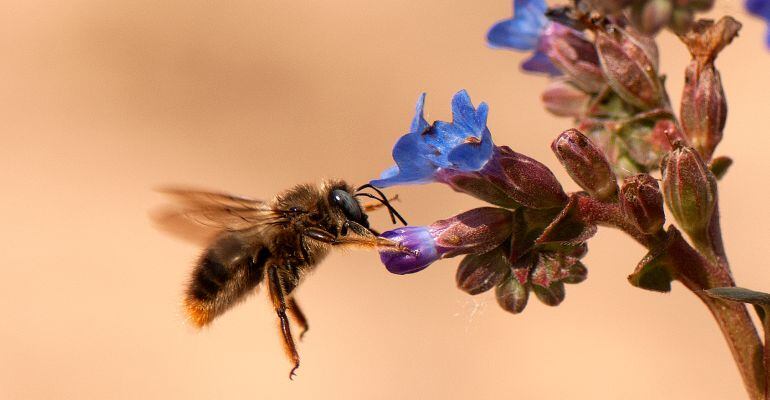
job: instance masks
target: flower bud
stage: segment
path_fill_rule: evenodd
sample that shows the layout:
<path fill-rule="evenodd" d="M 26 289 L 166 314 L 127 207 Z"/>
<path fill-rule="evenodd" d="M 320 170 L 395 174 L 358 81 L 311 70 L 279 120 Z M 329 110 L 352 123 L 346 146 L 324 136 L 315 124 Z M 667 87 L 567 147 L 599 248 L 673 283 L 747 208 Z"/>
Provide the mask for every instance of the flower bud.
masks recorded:
<path fill-rule="evenodd" d="M 686 139 L 675 122 L 669 119 L 661 119 L 655 122 L 651 136 L 651 141 L 657 150 L 663 152 L 670 152 L 673 148 L 671 144 L 682 141 L 682 142 L 686 143 Z"/>
<path fill-rule="evenodd" d="M 496 287 L 496 296 L 498 304 L 505 310 L 515 314 L 522 312 L 525 308 L 528 301 L 529 293 L 528 284 L 522 284 L 519 280 L 512 277 L 509 277 Z"/>
<path fill-rule="evenodd" d="M 574 181 L 578 184 L 592 196 L 602 200 L 611 198 L 617 193 L 617 186 L 616 177 L 602 151 L 584 135 L 576 129 L 570 129 L 563 132 L 552 142 L 551 147 L 557 157 Z"/>
<path fill-rule="evenodd" d="M 420 271 L 438 259 L 452 257 L 462 254 L 477 253 L 484 253 L 496 247 L 510 237 L 512 230 L 513 216 L 511 212 L 502 208 L 482 207 L 465 212 L 444 220 L 438 221 L 428 226 L 410 226 L 384 232 L 381 237 L 394 241 L 410 251 L 390 248 L 380 248 L 380 257 L 382 262 L 391 273 L 398 274 L 407 274 Z"/>
<path fill-rule="evenodd" d="M 649 41 L 632 34 L 627 30 L 612 26 L 611 30 L 596 32 L 596 46 L 603 71 L 611 88 L 626 102 L 644 110 L 655 108 L 660 105 L 663 98 L 663 88 L 657 73 L 657 48 Z"/>
<path fill-rule="evenodd" d="M 578 261 L 574 264 L 568 267 L 566 271 L 566 276 L 561 281 L 568 284 L 576 284 L 584 281 L 587 277 L 588 271 L 585 265 Z"/>
<path fill-rule="evenodd" d="M 461 261 L 456 274 L 457 287 L 469 294 L 474 295 L 482 293 L 498 285 L 505 277 L 510 270 L 510 265 L 507 260 L 505 252 L 500 246 L 488 252 L 480 254 L 469 254 Z"/>
<path fill-rule="evenodd" d="M 705 160 L 709 160 L 722 138 L 727 114 L 727 105 L 719 73 L 712 64 L 708 64 L 701 70 L 697 61 L 692 61 L 685 72 L 685 80 L 680 111 L 682 127 L 691 145 L 696 148 Z"/>
<path fill-rule="evenodd" d="M 665 201 L 681 228 L 692 237 L 702 237 L 711 219 L 717 200 L 717 185 L 716 180 L 698 153 L 690 147 L 680 145 L 664 158 L 662 165 L 663 178 L 662 178 Z"/>
<path fill-rule="evenodd" d="M 679 35 L 687 33 L 691 27 L 694 21 L 694 14 L 693 10 L 687 8 L 681 7 L 676 7 L 672 12 L 671 22 L 670 22 L 669 26 L 673 32 Z"/>
<path fill-rule="evenodd" d="M 468 172 L 445 169 L 441 169 L 436 174 L 436 180 L 446 184 L 456 191 L 470 195 L 478 199 L 501 207 L 510 208 L 516 208 L 521 205 L 515 201 L 504 191 L 495 185 L 491 183 L 479 173 L 475 172 Z"/>
<path fill-rule="evenodd" d="M 511 236 L 513 225 L 513 215 L 511 211 L 505 209 L 493 207 L 480 207 L 434 223 L 430 225 L 431 236 L 435 239 L 436 249 L 443 258 L 464 254 L 486 252 L 496 247 Z"/>
<path fill-rule="evenodd" d="M 567 197 L 554 174 L 543 164 L 522 154 L 515 152 L 506 146 L 497 146 L 494 151 L 492 158 L 479 173 L 487 180 L 501 189 L 511 198 L 523 206 L 536 209 L 545 209 L 563 206 L 567 202 Z"/>
<path fill-rule="evenodd" d="M 530 276 L 530 281 L 535 285 L 546 288 L 552 286 L 555 282 L 574 283 L 579 283 L 586 279 L 587 275 L 587 269 L 579 260 L 582 255 L 575 256 L 575 255 L 562 252 L 541 252 L 538 256 L 537 262 Z"/>
<path fill-rule="evenodd" d="M 656 233 L 662 228 L 665 221 L 663 206 L 663 200 L 658 183 L 653 177 L 647 174 L 639 174 L 625 179 L 620 195 L 620 203 L 624 214 L 641 230 L 645 233 L 650 234 Z"/>
<path fill-rule="evenodd" d="M 595 47 L 590 41 L 586 40 L 583 33 L 558 23 L 553 23 L 548 25 L 541 39 L 545 51 L 552 63 L 561 71 L 578 87 L 588 93 L 598 93 L 605 85 L 605 80 L 599 65 L 599 61 Z"/>
<path fill-rule="evenodd" d="M 543 303 L 549 306 L 557 306 L 564 300 L 565 296 L 565 290 L 564 283 L 559 281 L 553 283 L 547 287 L 543 287 L 536 284 L 532 285 L 533 291 L 538 299 Z"/>
<path fill-rule="evenodd" d="M 650 0 L 645 2 L 638 2 L 636 6 L 632 9 L 632 20 L 635 26 L 642 34 L 649 35 L 653 35 L 668 24 L 672 18 L 673 6 L 671 0 Z"/>
<path fill-rule="evenodd" d="M 590 96 L 567 81 L 561 80 L 552 81 L 541 96 L 544 105 L 547 110 L 557 116 L 578 118 L 585 112 Z"/>

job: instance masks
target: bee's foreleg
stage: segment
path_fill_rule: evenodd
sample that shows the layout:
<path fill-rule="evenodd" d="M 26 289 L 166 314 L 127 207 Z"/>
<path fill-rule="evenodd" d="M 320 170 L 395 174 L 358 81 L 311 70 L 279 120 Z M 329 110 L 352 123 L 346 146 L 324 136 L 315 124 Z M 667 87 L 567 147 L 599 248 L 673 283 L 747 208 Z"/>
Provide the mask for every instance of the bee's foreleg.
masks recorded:
<path fill-rule="evenodd" d="M 309 327 L 306 317 L 300 308 L 293 296 L 288 299 L 288 310 L 291 315 L 295 320 L 300 327 L 301 331 L 299 335 L 300 340 L 303 338 L 304 334 L 308 331 Z"/>
<path fill-rule="evenodd" d="M 292 337 L 289 321 L 286 312 L 287 307 L 285 299 L 284 287 L 282 283 L 276 267 L 271 266 L 268 271 L 268 283 L 271 299 L 275 310 L 279 319 L 281 331 L 283 338 L 284 346 L 288 356 L 294 365 L 290 372 L 289 378 L 292 379 L 295 374 L 295 370 L 299 367 L 300 361 L 298 353 Z"/>

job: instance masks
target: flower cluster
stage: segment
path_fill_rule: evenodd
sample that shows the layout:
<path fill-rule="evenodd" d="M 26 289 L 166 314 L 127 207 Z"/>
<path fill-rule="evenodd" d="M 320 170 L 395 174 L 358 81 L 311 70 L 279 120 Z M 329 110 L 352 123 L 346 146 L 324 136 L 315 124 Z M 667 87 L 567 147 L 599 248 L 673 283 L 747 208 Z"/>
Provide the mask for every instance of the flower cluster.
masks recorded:
<path fill-rule="evenodd" d="M 657 170 L 664 154 L 671 150 L 669 137 L 681 129 L 682 133 L 707 160 L 711 158 L 714 148 L 721 138 L 726 112 L 721 82 L 713 62 L 717 55 L 736 35 L 741 25 L 728 16 L 712 26 L 706 21 L 692 22 L 692 11 L 710 9 L 711 3 L 693 1 L 671 3 L 667 0 L 652 0 L 641 2 L 630 2 L 630 9 L 639 11 L 644 19 L 661 15 L 660 8 L 668 10 L 664 14 L 676 21 L 689 21 L 678 30 L 693 55 L 693 62 L 688 70 L 681 108 L 682 124 L 678 124 L 658 70 L 658 50 L 654 40 L 642 33 L 657 30 L 640 28 L 634 23 L 634 13 L 620 13 L 629 2 L 598 1 L 592 6 L 608 16 L 586 22 L 587 15 L 577 8 L 563 8 L 547 12 L 543 1 L 515 2 L 516 13 L 514 18 L 494 25 L 487 38 L 493 46 L 526 49 L 512 44 L 533 43 L 533 29 L 521 28 L 535 26 L 529 21 L 538 21 L 535 59 L 543 55 L 560 74 L 554 77 L 542 95 L 545 108 L 557 116 L 574 118 L 575 125 L 601 147 L 617 175 L 623 177 Z M 534 12 L 547 13 L 558 22 L 547 21 L 544 13 L 535 19 Z M 667 25 L 656 22 L 657 27 Z"/>
<path fill-rule="evenodd" d="M 591 105 L 574 114 L 580 127 L 588 128 L 588 136 L 575 128 L 562 132 L 550 145 L 558 160 L 583 191 L 567 194 L 547 166 L 506 146 L 495 145 L 486 123 L 489 107 L 483 102 L 476 108 L 465 90 L 458 92 L 452 100 L 453 122 L 429 122 L 424 118 L 425 95 L 420 96 L 409 132 L 398 140 L 392 152 L 396 164 L 370 183 L 380 187 L 437 182 L 496 206 L 477 208 L 426 226 L 412 226 L 385 232 L 382 236 L 412 251 L 381 249 L 381 259 L 392 274 L 416 273 L 440 259 L 464 255 L 456 276 L 458 287 L 473 295 L 495 288 L 499 304 L 509 312 L 522 312 L 532 291 L 545 304 L 556 305 L 564 299 L 564 284 L 585 280 L 587 270 L 580 261 L 587 251 L 587 241 L 596 232 L 597 224 L 621 228 L 651 249 L 628 280 L 633 284 L 646 289 L 668 291 L 673 278 L 688 282 L 694 287 L 710 287 L 698 274 L 677 265 L 671 253 L 684 252 L 705 263 L 718 261 L 720 243 L 712 236 L 717 203 L 716 180 L 730 164 L 729 159 L 712 156 L 722 136 L 726 108 L 719 75 L 714 66 L 715 57 L 736 35 L 741 25 L 728 16 L 717 22 L 697 21 L 683 38 L 692 55 L 682 100 L 680 120 L 675 117 L 657 71 L 657 52 L 653 43 L 621 27 L 612 25 L 595 32 L 593 44 L 568 27 L 557 28 L 567 35 L 541 39 L 552 62 L 564 75 L 557 83 L 561 92 L 589 96 Z M 684 244 L 676 227 L 665 229 L 664 202 L 683 231 L 690 237 L 697 251 Z M 552 94 L 558 110 L 568 110 L 572 101 L 561 102 L 561 96 Z M 662 171 L 662 189 L 648 171 L 660 167 Z"/>
<path fill-rule="evenodd" d="M 399 243 L 412 252 L 389 249 L 381 249 L 381 259 L 390 272 L 398 274 L 416 273 L 440 259 L 464 255 L 456 276 L 459 289 L 474 295 L 495 288 L 499 304 L 506 310 L 516 313 L 523 311 L 531 291 L 545 304 L 557 305 L 564 299 L 564 283 L 577 283 L 586 279 L 587 269 L 579 260 L 587 253 L 586 241 L 597 230 L 594 224 L 577 218 L 575 211 L 577 197 L 567 195 L 554 175 L 544 164 L 504 146 L 494 146 L 486 121 L 488 108 L 483 102 L 475 109 L 466 91 L 459 91 L 452 100 L 453 121 L 449 123 L 440 121 L 429 124 L 424 119 L 424 95 L 419 98 L 416 113 L 409 132 L 398 141 L 392 153 L 397 165 L 385 171 L 380 179 L 370 181 L 373 185 L 383 187 L 399 184 L 441 182 L 460 192 L 468 194 L 497 206 L 476 208 L 426 226 L 408 226 L 383 233 L 382 237 Z M 559 138 L 554 144 L 555 152 L 570 165 L 577 162 L 594 171 L 595 178 L 583 182 L 590 192 L 602 197 L 616 196 L 617 188 L 611 169 L 598 148 L 576 131 L 569 131 L 565 139 Z"/>
<path fill-rule="evenodd" d="M 547 166 L 506 146 L 496 145 L 486 124 L 489 107 L 482 102 L 476 109 L 465 91 L 457 92 L 452 101 L 453 121 L 428 123 L 424 117 L 425 95 L 421 96 L 409 132 L 399 139 L 392 152 L 396 164 L 370 183 L 376 186 L 438 182 L 490 204 L 423 226 L 410 226 L 382 233 L 383 238 L 402 245 L 380 249 L 380 258 L 391 273 L 413 274 L 442 259 L 463 255 L 455 276 L 458 287 L 472 296 L 493 289 L 500 307 L 517 314 L 525 308 L 531 293 L 548 306 L 563 302 L 566 284 L 584 281 L 588 272 L 581 260 L 588 250 L 587 243 L 600 225 L 620 229 L 649 250 L 628 278 L 631 285 L 648 290 L 668 292 L 676 279 L 700 298 L 719 322 L 752 399 L 763 399 L 770 384 L 770 344 L 765 341 L 764 364 L 757 362 L 757 349 L 762 345 L 743 303 L 758 305 L 768 338 L 770 331 L 770 295 L 735 287 L 720 231 L 718 184 L 732 162 L 729 158 L 714 155 L 726 129 L 727 103 L 715 61 L 719 53 L 736 37 L 742 25 L 728 15 L 717 21 L 694 19 L 694 13 L 712 8 L 713 0 L 575 0 L 571 6 L 548 10 L 543 0 L 514 0 L 514 17 L 495 24 L 487 36 L 491 46 L 535 51 L 523 65 L 523 70 L 544 73 L 552 80 L 542 97 L 546 109 L 558 116 L 573 118 L 577 129 L 566 129 L 550 144 L 555 156 L 582 191 L 567 194 Z M 652 35 L 665 26 L 673 30 L 688 48 L 692 60 L 684 71 L 685 81 L 677 117 L 658 71 L 658 51 Z M 749 12 L 770 21 L 770 0 L 747 0 Z M 671 216 L 668 226 L 664 205 Z"/>

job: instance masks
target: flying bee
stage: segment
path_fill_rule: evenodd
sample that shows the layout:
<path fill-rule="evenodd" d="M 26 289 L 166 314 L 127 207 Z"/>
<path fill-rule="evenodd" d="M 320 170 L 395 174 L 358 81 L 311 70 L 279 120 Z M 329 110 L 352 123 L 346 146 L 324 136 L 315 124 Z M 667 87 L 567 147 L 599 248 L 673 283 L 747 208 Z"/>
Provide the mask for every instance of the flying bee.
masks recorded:
<path fill-rule="evenodd" d="M 304 278 L 335 246 L 386 247 L 400 247 L 395 243 L 379 237 L 378 232 L 370 228 L 366 212 L 382 207 L 387 208 L 394 224 L 398 220 L 406 226 L 405 221 L 382 192 L 368 184 L 355 189 L 342 180 L 327 180 L 319 186 L 306 184 L 298 185 L 279 194 L 270 202 L 255 200 L 222 193 L 182 189 L 165 189 L 161 191 L 175 198 L 179 207 L 155 217 L 168 228 L 179 217 L 214 229 L 216 233 L 195 265 L 185 293 L 184 308 L 191 323 L 199 328 L 205 326 L 256 289 L 259 284 L 264 282 L 280 323 L 280 331 L 286 353 L 293 365 L 289 377 L 293 377 L 300 360 L 293 338 L 287 313 L 292 316 L 301 330 L 300 339 L 308 329 L 308 322 L 294 297 L 294 291 Z M 371 198 L 380 202 L 363 206 L 358 201 L 359 197 Z M 373 189 L 377 194 L 366 193 L 363 189 Z"/>

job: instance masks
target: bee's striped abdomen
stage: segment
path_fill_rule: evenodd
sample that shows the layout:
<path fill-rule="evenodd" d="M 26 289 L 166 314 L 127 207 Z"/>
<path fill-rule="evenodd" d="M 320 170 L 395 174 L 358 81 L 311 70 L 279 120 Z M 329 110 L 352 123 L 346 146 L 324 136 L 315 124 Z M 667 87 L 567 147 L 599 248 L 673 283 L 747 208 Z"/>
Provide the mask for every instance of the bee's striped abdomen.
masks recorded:
<path fill-rule="evenodd" d="M 216 317 L 224 312 L 256 287 L 262 279 L 266 262 L 270 256 L 269 250 L 263 246 L 257 249 L 249 248 L 233 234 L 226 234 L 218 239 L 203 255 L 194 269 L 186 294 L 185 303 L 185 309 L 192 323 L 200 328 L 209 323 Z"/>

